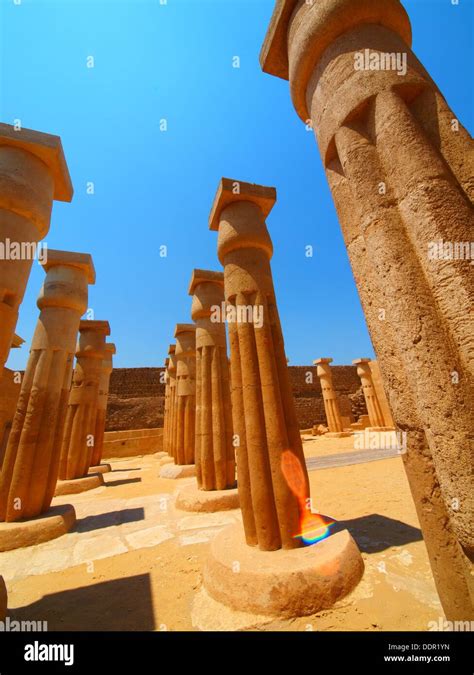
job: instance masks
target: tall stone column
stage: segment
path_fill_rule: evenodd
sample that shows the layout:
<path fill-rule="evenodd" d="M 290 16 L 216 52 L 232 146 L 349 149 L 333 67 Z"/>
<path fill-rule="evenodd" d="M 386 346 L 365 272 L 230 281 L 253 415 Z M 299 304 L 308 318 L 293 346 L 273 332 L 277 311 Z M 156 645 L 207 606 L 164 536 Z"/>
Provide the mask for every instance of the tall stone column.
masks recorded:
<path fill-rule="evenodd" d="M 212 511 L 237 508 L 239 504 L 237 491 L 235 487 L 235 459 L 234 455 L 229 368 L 226 343 L 224 289 L 224 274 L 219 272 L 194 269 L 188 293 L 192 296 L 192 317 L 196 324 L 196 408 L 195 457 L 197 485 L 186 486 L 177 496 L 176 505 L 187 510 Z"/>
<path fill-rule="evenodd" d="M 169 395 L 168 412 L 167 435 L 167 452 L 174 462 L 176 451 L 176 388 L 177 384 L 176 377 L 176 372 L 177 368 L 175 351 L 177 346 L 173 344 L 169 346 L 168 355 L 169 353 L 167 371 L 169 382 Z"/>
<path fill-rule="evenodd" d="M 362 389 L 369 417 L 370 427 L 373 430 L 385 430 L 383 414 L 380 403 L 378 399 L 373 381 L 369 358 L 361 358 L 352 361 L 353 365 L 357 365 L 357 373 L 361 381 Z"/>
<path fill-rule="evenodd" d="M 168 449 L 169 448 L 168 441 L 168 435 L 170 416 L 170 378 L 168 369 L 169 363 L 169 356 L 164 360 L 165 374 L 165 390 L 164 403 L 163 426 L 163 450 L 167 455 L 169 454 Z"/>
<path fill-rule="evenodd" d="M 59 470 L 59 480 L 56 489 L 56 495 L 75 493 L 95 488 L 104 483 L 102 474 L 88 475 L 95 443 L 96 423 L 99 398 L 99 391 L 102 363 L 106 354 L 106 336 L 110 335 L 110 327 L 108 321 L 97 321 L 85 320 L 80 322 L 79 337 L 76 354 L 76 365 L 74 370 L 72 386 L 69 396 L 64 432 L 62 440 Z"/>
<path fill-rule="evenodd" d="M 176 363 L 176 383 L 174 396 L 175 400 L 171 407 L 172 417 L 171 444 L 175 466 L 167 465 L 163 466 L 160 472 L 160 476 L 166 478 L 175 478 L 195 476 L 194 452 L 195 438 L 195 421 L 196 391 L 195 373 L 196 369 L 196 327 L 192 324 L 177 324 L 175 332 L 176 345 L 174 354 L 170 354 L 170 362 Z"/>
<path fill-rule="evenodd" d="M 261 61 L 264 71 L 289 80 L 294 107 L 303 121 L 312 123 L 339 217 L 344 238 L 396 425 L 408 432 L 408 451 L 403 458 L 442 605 L 449 620 L 472 620 L 474 613 L 474 516 L 471 447 L 473 347 L 471 315 L 467 310 L 474 290 L 470 261 L 440 252 L 435 243 L 461 244 L 470 240 L 474 221 L 472 206 L 474 159 L 472 139 L 456 118 L 438 88 L 411 49 L 411 25 L 399 0 L 364 0 L 323 0 L 309 5 L 301 0 L 278 0 L 262 51 Z"/>
<path fill-rule="evenodd" d="M 218 257 L 224 268 L 226 301 L 235 314 L 236 321 L 229 321 L 233 397 L 236 401 L 234 430 L 240 441 L 237 451 L 239 489 L 247 544 L 257 545 L 263 550 L 299 547 L 302 515 L 299 501 L 292 491 L 284 474 L 285 459 L 288 452 L 301 468 L 305 501 L 309 496 L 309 484 L 288 372 L 270 265 L 273 249 L 265 220 L 276 199 L 276 189 L 223 179 L 215 199 L 210 223 L 211 229 L 218 230 Z"/>
<path fill-rule="evenodd" d="M 246 544 L 239 527 L 230 526 L 214 539 L 204 575 L 205 586 L 214 599 L 242 610 L 281 615 L 307 614 L 321 606 L 321 577 L 317 580 L 319 564 L 327 552 L 326 564 L 336 559 L 340 561 L 331 569 L 338 570 L 339 587 L 331 571 L 325 577 L 328 606 L 352 589 L 362 574 L 363 564 L 357 547 L 347 531 L 327 537 L 329 519 L 311 513 L 308 476 L 290 381 L 270 264 L 273 248 L 265 220 L 276 200 L 276 189 L 222 178 L 210 215 L 210 229 L 218 231 L 218 257 L 224 268 L 224 287 L 230 343 L 233 425 L 238 442 L 236 449 L 238 485 Z M 235 574 L 232 561 L 239 560 L 239 574 Z M 301 546 L 324 539 L 314 546 Z M 267 554 L 280 549 L 277 556 Z"/>
<path fill-rule="evenodd" d="M 312 362 L 317 366 L 317 374 L 320 379 L 322 393 L 328 426 L 329 432 L 326 436 L 337 437 L 342 437 L 350 434 L 344 432 L 342 420 L 341 418 L 337 393 L 334 388 L 330 364 L 333 358 L 321 358 Z"/>
<path fill-rule="evenodd" d="M 23 299 L 37 243 L 48 234 L 53 200 L 71 202 L 73 191 L 71 182 L 59 137 L 27 129 L 17 130 L 8 124 L 0 124 L 0 247 L 2 254 L 0 258 L 0 379 L 14 338 L 19 308 Z"/>
<path fill-rule="evenodd" d="M 105 348 L 105 355 L 102 363 L 99 380 L 99 387 L 93 449 L 92 451 L 91 464 L 89 471 L 90 473 L 107 472 L 111 470 L 110 465 L 101 463 L 103 449 L 105 428 L 110 379 L 113 368 L 113 356 L 116 352 L 115 344 L 111 343 L 106 343 Z"/>
<path fill-rule="evenodd" d="M 0 520 L 5 522 L 0 527 L 0 550 L 27 545 L 26 541 L 35 543 L 64 533 L 74 521 L 74 511 L 71 506 L 63 513 L 50 508 L 58 473 L 60 444 L 63 430 L 70 385 L 76 337 L 81 316 L 87 308 L 88 284 L 96 281 L 91 257 L 86 254 L 49 250 L 47 260 L 43 265 L 46 276 L 38 301 L 40 316 L 33 338 L 28 362 L 8 443 L 0 480 Z M 51 514 L 51 518 L 37 519 L 42 514 Z M 35 518 L 30 522 L 17 522 Z M 15 522 L 15 527 L 6 527 Z"/>

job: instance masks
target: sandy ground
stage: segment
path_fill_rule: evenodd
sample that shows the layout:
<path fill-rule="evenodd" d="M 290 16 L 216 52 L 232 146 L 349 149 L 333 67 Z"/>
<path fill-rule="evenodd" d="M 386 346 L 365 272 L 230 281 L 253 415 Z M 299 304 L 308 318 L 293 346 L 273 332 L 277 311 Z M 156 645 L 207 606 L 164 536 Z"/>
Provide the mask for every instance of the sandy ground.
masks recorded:
<path fill-rule="evenodd" d="M 54 499 L 54 503 L 73 503 L 79 520 L 74 531 L 52 542 L 0 554 L 0 571 L 8 586 L 10 619 L 47 621 L 49 630 L 419 630 L 427 630 L 428 622 L 444 616 L 435 589 L 423 540 L 400 457 L 309 472 L 314 509 L 345 523 L 361 549 L 365 564 L 365 575 L 356 590 L 332 609 L 307 617 L 290 620 L 277 620 L 233 612 L 211 600 L 202 589 L 201 574 L 211 538 L 225 526 L 241 518 L 238 510 L 212 514 L 191 514 L 174 509 L 175 489 L 195 479 L 168 480 L 158 478 L 158 460 L 152 456 L 111 461 L 113 472 L 105 475 L 106 486 L 82 494 Z M 353 451 L 353 439 L 307 439 L 303 445 L 308 458 Z"/>

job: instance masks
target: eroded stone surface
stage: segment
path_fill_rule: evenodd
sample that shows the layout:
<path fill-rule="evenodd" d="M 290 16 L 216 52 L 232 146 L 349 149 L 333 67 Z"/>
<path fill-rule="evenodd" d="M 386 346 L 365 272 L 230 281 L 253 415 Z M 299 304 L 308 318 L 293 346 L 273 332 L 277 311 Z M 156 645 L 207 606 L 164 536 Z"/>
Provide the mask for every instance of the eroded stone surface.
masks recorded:
<path fill-rule="evenodd" d="M 371 336 L 396 426 L 407 431 L 409 449 L 403 459 L 445 613 L 449 620 L 472 620 L 474 603 L 474 497 L 470 438 L 472 429 L 473 369 L 472 316 L 464 309 L 471 306 L 473 276 L 469 262 L 432 254 L 434 242 L 470 242 L 474 221 L 472 206 L 474 163 L 471 138 L 411 49 L 411 23 L 399 0 L 353 2 L 349 0 L 319 0 L 317 9 L 310 3 L 278 0 L 261 55 L 262 68 L 267 72 L 289 79 L 292 98 L 298 115 L 314 129 Z M 397 54 L 406 58 L 404 69 L 355 67 L 366 50 L 381 55 Z M 453 133 L 453 119 L 459 124 Z"/>

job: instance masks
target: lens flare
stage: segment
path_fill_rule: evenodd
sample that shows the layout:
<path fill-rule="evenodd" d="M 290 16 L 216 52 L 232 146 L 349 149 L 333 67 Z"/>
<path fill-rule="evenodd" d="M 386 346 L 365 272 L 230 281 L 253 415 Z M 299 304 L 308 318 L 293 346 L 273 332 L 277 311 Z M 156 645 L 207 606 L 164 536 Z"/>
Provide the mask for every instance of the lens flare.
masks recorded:
<path fill-rule="evenodd" d="M 288 485 L 298 500 L 300 515 L 300 530 L 293 538 L 299 538 L 307 545 L 313 544 L 329 536 L 331 527 L 335 521 L 319 514 L 315 514 L 310 511 L 310 505 L 308 501 L 309 495 L 309 487 L 303 470 L 300 462 L 291 450 L 287 450 L 282 453 L 282 462 L 281 464 L 282 472 Z"/>

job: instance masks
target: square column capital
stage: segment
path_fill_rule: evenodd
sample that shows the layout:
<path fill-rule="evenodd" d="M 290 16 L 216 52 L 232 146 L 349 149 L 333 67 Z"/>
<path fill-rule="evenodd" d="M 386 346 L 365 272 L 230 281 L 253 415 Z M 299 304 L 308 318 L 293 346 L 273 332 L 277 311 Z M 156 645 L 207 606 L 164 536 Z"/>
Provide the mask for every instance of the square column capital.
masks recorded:
<path fill-rule="evenodd" d="M 223 287 L 224 285 L 224 272 L 196 269 L 194 269 L 192 275 L 188 292 L 189 296 L 193 294 L 196 287 L 197 286 L 202 283 L 213 283 Z"/>
<path fill-rule="evenodd" d="M 17 130 L 11 125 L 0 123 L 0 146 L 16 147 L 36 156 L 48 166 L 54 179 L 54 199 L 59 201 L 71 202 L 73 194 L 73 188 L 60 137 L 24 128 Z"/>
<path fill-rule="evenodd" d="M 46 273 L 54 266 L 66 266 L 79 268 L 85 272 L 87 276 L 88 282 L 91 285 L 95 284 L 96 277 L 95 270 L 91 254 L 66 251 L 62 251 L 48 248 L 45 262 L 41 264 Z"/>
<path fill-rule="evenodd" d="M 222 178 L 219 184 L 212 207 L 209 219 L 209 229 L 216 231 L 219 229 L 219 221 L 222 210 L 230 204 L 241 201 L 249 201 L 255 203 L 261 208 L 264 218 L 266 218 L 272 209 L 277 199 L 276 189 L 273 187 L 269 187 L 235 180 L 227 178 Z"/>

